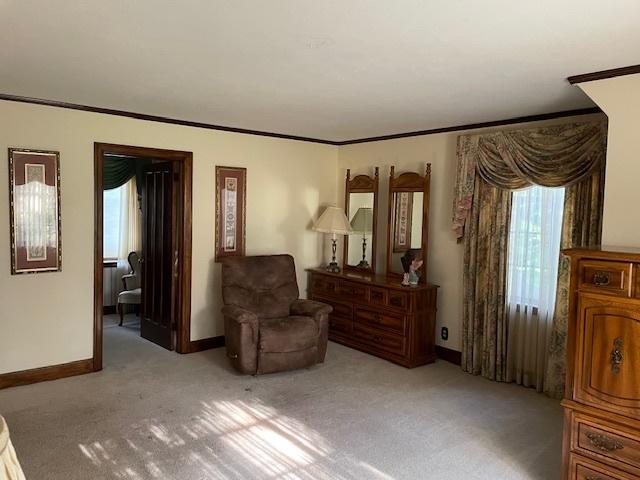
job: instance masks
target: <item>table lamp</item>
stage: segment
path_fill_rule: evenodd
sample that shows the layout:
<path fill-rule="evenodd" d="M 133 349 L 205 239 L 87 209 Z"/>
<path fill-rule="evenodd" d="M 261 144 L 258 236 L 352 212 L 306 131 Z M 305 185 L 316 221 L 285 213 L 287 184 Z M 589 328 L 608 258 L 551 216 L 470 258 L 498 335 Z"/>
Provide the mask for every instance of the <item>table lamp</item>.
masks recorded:
<path fill-rule="evenodd" d="M 340 268 L 336 261 L 337 241 L 336 234 L 347 235 L 353 232 L 344 211 L 340 208 L 335 206 L 328 206 L 315 223 L 312 228 L 315 232 L 328 233 L 332 234 L 332 261 L 325 269 L 332 273 L 340 273 Z"/>
<path fill-rule="evenodd" d="M 362 233 L 362 259 L 357 266 L 359 268 L 369 268 L 369 264 L 366 259 L 366 249 L 367 243 L 366 234 L 372 234 L 373 213 L 373 209 L 369 207 L 361 207 L 356 212 L 350 224 L 353 230 L 358 233 Z"/>

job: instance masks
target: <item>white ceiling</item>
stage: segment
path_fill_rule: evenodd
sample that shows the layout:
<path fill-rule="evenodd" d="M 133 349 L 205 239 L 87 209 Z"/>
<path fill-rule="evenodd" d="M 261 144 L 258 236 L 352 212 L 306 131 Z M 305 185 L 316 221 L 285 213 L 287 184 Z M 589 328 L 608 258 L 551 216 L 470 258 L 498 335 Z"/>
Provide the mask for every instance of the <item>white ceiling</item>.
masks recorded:
<path fill-rule="evenodd" d="M 28 96 L 236 127 L 335 140 L 343 140 L 553 112 L 594 106 L 579 88 L 568 85 L 566 76 L 640 63 L 640 0 L 539 0 L 535 1 L 493 0 L 178 0 L 0 0 L 0 93 Z"/>

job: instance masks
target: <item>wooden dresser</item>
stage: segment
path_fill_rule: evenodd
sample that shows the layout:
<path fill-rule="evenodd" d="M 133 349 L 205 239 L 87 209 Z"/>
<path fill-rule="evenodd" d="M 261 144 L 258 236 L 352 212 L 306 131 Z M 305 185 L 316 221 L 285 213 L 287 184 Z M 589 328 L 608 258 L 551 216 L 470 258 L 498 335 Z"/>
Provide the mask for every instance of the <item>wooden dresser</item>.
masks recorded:
<path fill-rule="evenodd" d="M 567 382 L 563 404 L 565 409 L 563 459 L 563 479 L 582 480 L 640 479 L 640 249 L 627 251 L 598 249 L 571 249 L 564 252 L 572 259 L 567 355 Z"/>
<path fill-rule="evenodd" d="M 400 280 L 379 276 L 354 273 L 329 273 L 321 269 L 310 269 L 308 298 L 331 305 L 334 309 L 330 316 L 329 339 L 348 346 L 380 357 L 409 368 L 433 362 L 435 358 L 435 323 L 437 292 L 437 285 L 425 284 L 414 287 L 405 287 L 400 285 Z"/>

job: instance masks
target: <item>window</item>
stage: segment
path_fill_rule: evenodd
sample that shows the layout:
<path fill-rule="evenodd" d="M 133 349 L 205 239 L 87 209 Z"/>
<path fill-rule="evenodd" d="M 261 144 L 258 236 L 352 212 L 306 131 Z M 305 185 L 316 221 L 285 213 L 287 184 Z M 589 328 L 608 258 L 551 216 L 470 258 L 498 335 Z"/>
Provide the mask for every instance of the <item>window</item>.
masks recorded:
<path fill-rule="evenodd" d="M 553 312 L 555 300 L 564 200 L 564 188 L 548 188 L 535 186 L 513 192 L 509 240 L 507 294 L 507 304 L 512 307 L 523 308 L 535 313 L 547 315 Z"/>
<path fill-rule="evenodd" d="M 120 238 L 121 212 L 123 191 L 126 187 L 126 184 L 120 187 L 103 191 L 103 256 L 105 260 L 113 260 L 118 259 Z"/>

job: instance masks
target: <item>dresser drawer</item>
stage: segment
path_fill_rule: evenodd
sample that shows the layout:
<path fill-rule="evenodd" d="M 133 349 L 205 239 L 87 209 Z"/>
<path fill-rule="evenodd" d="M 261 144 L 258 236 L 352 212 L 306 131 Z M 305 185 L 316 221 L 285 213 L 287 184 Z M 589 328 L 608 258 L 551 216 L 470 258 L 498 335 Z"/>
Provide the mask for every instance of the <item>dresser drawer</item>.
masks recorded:
<path fill-rule="evenodd" d="M 374 305 L 386 306 L 388 301 L 388 295 L 387 297 L 388 292 L 386 289 L 377 287 L 370 287 L 370 303 Z"/>
<path fill-rule="evenodd" d="M 603 464 L 593 461 L 581 456 L 573 453 L 569 455 L 569 480 L 633 480 L 638 478 L 630 475 Z"/>
<path fill-rule="evenodd" d="M 330 317 L 340 317 L 351 320 L 353 313 L 353 309 L 351 305 L 347 303 L 341 302 L 332 298 L 328 298 L 320 296 L 314 295 L 312 299 L 329 305 L 334 309 L 330 312 Z"/>
<path fill-rule="evenodd" d="M 400 309 L 407 310 L 409 305 L 409 295 L 405 292 L 390 290 L 388 296 L 388 301 L 387 305 L 391 307 Z"/>
<path fill-rule="evenodd" d="M 355 321 L 363 324 L 392 331 L 404 335 L 405 332 L 406 322 L 404 315 L 375 311 L 356 307 L 355 314 Z"/>
<path fill-rule="evenodd" d="M 331 333 L 344 334 L 351 334 L 353 330 L 353 321 L 343 318 L 329 315 L 329 329 Z"/>
<path fill-rule="evenodd" d="M 354 282 L 347 281 L 341 280 L 338 286 L 338 295 L 346 299 L 350 300 L 354 300 L 366 302 L 369 300 L 369 290 L 367 286 Z"/>
<path fill-rule="evenodd" d="M 354 330 L 354 338 L 377 348 L 399 355 L 405 355 L 405 338 L 402 336 L 384 332 L 378 329 L 367 326 L 357 322 L 354 322 L 353 326 Z"/>
<path fill-rule="evenodd" d="M 311 284 L 312 294 L 315 295 L 336 295 L 338 291 L 339 280 L 331 277 L 318 275 L 313 275 Z"/>
<path fill-rule="evenodd" d="M 578 287 L 580 290 L 591 291 L 626 297 L 631 296 L 632 291 L 631 286 L 631 276 L 633 264 L 624 262 L 589 260 L 583 260 L 579 262 L 578 273 Z"/>
<path fill-rule="evenodd" d="M 640 436 L 624 431 L 612 424 L 591 418 L 581 414 L 575 414 L 572 423 L 572 449 L 586 455 L 593 455 L 603 457 L 622 469 L 630 467 L 640 472 Z"/>

